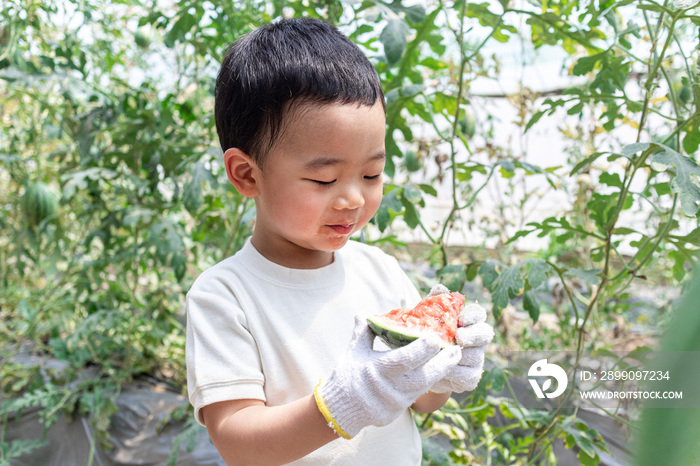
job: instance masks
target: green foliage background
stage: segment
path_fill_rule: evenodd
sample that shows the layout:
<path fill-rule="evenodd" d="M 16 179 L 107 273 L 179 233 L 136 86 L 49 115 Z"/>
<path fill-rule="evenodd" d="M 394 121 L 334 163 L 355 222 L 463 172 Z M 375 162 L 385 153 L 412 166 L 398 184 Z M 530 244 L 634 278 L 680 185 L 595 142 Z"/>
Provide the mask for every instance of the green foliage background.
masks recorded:
<path fill-rule="evenodd" d="M 387 101 L 387 176 L 383 203 L 363 240 L 406 252 L 396 232 L 407 229 L 421 232 L 427 245 L 411 259 L 428 262 L 451 289 L 460 289 L 469 281 L 484 287 L 500 332 L 496 346 L 523 349 L 562 347 L 580 352 L 612 345 L 605 332 L 629 310 L 627 301 L 635 286 L 682 285 L 697 258 L 699 185 L 696 157 L 700 142 L 699 17 L 694 6 L 648 0 L 492 2 L 325 1 L 201 0 L 139 2 L 131 0 L 0 0 L 0 309 L 2 418 L 28 407 L 40 407 L 46 429 L 61 415 L 86 415 L 104 445 L 119 388 L 145 373 L 185 390 L 182 298 L 199 271 L 236 252 L 250 232 L 253 204 L 230 188 L 221 166 L 213 119 L 213 88 L 218 62 L 227 44 L 251 29 L 282 16 L 318 16 L 338 26 L 367 52 L 384 84 Z M 558 413 L 526 413 L 506 400 L 489 395 L 507 387 L 510 374 L 495 361 L 476 392 L 434 416 L 418 420 L 426 437 L 446 433 L 453 448 L 448 454 L 426 442 L 425 463 L 441 464 L 554 462 L 554 441 L 576 448 L 582 464 L 597 464 L 606 448 L 599 434 L 578 419 Z M 573 86 L 544 93 L 525 88 L 503 96 L 481 96 L 471 91 L 475 80 L 500 80 L 504 69 L 496 51 L 517 44 L 525 50 L 560 53 Z M 554 155 L 550 166 L 538 166 L 514 142 L 543 127 L 566 143 L 566 153 Z M 56 212 L 38 223 L 29 221 L 21 196 L 36 182 L 44 182 L 58 199 Z M 465 223 L 494 240 L 487 247 L 454 248 L 449 236 Z M 531 218 L 532 203 L 554 193 L 571 201 L 549 217 Z M 437 222 L 427 223 L 423 207 L 438 195 L 438 187 L 449 193 L 449 212 Z M 512 105 L 514 134 L 504 135 L 489 106 L 496 98 Z M 515 303 L 531 320 L 520 333 L 508 337 L 502 313 Z M 15 355 L 27 352 L 66 363 L 60 371 L 18 364 Z M 0 463 L 37 446 L 36 440 L 8 442 L 0 436 Z M 501 192 L 496 219 L 478 216 L 488 188 Z M 540 251 L 522 252 L 520 247 L 535 236 L 550 240 Z M 536 325 L 544 313 L 556 316 L 556 332 Z M 488 424 L 496 413 L 510 420 L 504 428 Z M 662 312 L 651 324 L 662 327 L 667 317 Z M 96 377 L 81 378 L 87 367 Z M 557 292 L 560 301 L 542 299 Z M 547 187 L 532 188 L 532 179 Z"/>

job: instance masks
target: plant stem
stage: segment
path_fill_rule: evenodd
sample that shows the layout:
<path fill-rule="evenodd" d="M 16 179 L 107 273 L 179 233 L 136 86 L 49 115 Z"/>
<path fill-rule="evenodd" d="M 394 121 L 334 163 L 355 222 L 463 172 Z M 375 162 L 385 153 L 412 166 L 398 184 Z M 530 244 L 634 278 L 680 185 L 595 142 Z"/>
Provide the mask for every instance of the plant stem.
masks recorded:
<path fill-rule="evenodd" d="M 674 38 L 673 30 L 677 19 L 673 17 L 669 28 L 667 36 L 661 51 L 657 57 L 656 48 L 659 37 L 659 32 L 664 21 L 665 13 L 661 12 L 657 22 L 657 30 L 653 37 L 651 49 L 653 57 L 650 57 L 647 79 L 644 86 L 645 90 L 645 96 L 644 103 L 637 134 L 636 142 L 640 142 L 642 132 L 645 125 L 648 112 L 649 103 L 651 99 L 652 89 L 656 80 L 655 77 L 659 70 L 668 47 Z M 651 35 L 651 27 L 649 29 Z"/>
<path fill-rule="evenodd" d="M 563 271 L 553 263 L 550 261 L 545 261 L 557 274 L 567 295 L 572 306 L 573 311 L 575 315 L 576 322 L 578 323 L 579 319 L 579 314 L 577 305 L 569 287 L 566 283 L 563 275 Z"/>
<path fill-rule="evenodd" d="M 532 462 L 539 454 L 535 455 L 535 451 L 537 450 L 537 445 L 547 434 L 559 421 L 558 410 L 550 423 L 533 441 L 530 445 L 527 458 L 527 464 L 533 464 Z"/>
<path fill-rule="evenodd" d="M 467 202 L 464 205 L 456 207 L 460 210 L 466 209 L 472 205 L 476 199 L 478 195 L 487 185 L 494 174 L 498 165 L 494 164 L 491 168 L 487 177 L 483 184 L 475 191 Z"/>
<path fill-rule="evenodd" d="M 448 214 L 443 224 L 442 230 L 438 238 L 436 244 L 440 246 L 442 267 L 446 267 L 448 263 L 448 259 L 445 241 L 447 233 L 451 226 L 455 215 L 458 211 L 470 205 L 476 199 L 476 195 L 484 188 L 490 179 L 495 169 L 493 168 L 486 181 L 474 194 L 464 207 L 460 207 L 458 198 L 457 171 L 457 164 L 456 159 L 457 151 L 454 140 L 458 139 L 458 129 L 460 114 L 460 108 L 464 90 L 464 74 L 467 63 L 477 55 L 496 31 L 502 22 L 503 16 L 509 11 L 505 9 L 492 28 L 490 32 L 472 52 L 469 56 L 465 56 L 464 43 L 464 27 L 466 11 L 468 2 L 463 3 L 460 18 L 459 30 L 457 34 L 457 39 L 459 43 L 460 53 L 460 65 L 458 81 L 457 98 L 456 107 L 452 127 L 452 133 L 449 142 L 450 147 L 451 181 L 451 191 L 452 205 Z"/>
<path fill-rule="evenodd" d="M 452 134 L 449 142 L 450 146 L 451 182 L 451 193 L 452 205 L 448 214 L 443 224 L 443 228 L 441 233 L 437 240 L 441 254 L 441 262 L 443 267 L 447 266 L 448 262 L 447 252 L 445 242 L 446 232 L 451 225 L 454 216 L 458 208 L 457 193 L 456 147 L 454 142 L 457 132 L 459 120 L 461 102 L 463 97 L 464 77 L 467 61 L 464 51 L 464 42 L 463 38 L 465 17 L 467 3 L 465 0 L 460 15 L 459 31 L 457 35 L 457 39 L 459 43 L 460 57 L 460 65 L 458 77 L 458 82 L 457 99 L 454 120 L 452 126 Z"/>
<path fill-rule="evenodd" d="M 507 388 L 509 393 L 513 400 L 516 407 L 520 413 L 523 419 L 525 418 L 525 413 L 524 413 L 522 405 L 517 401 L 517 398 L 508 378 L 505 378 L 505 384 Z M 527 423 L 521 420 L 520 424 L 523 428 L 526 424 Z"/>
<path fill-rule="evenodd" d="M 540 456 L 542 456 L 547 449 L 548 445 L 549 445 L 558 437 L 561 432 L 563 432 L 563 429 L 557 429 L 554 434 L 550 436 L 550 439 L 546 441 L 544 445 L 542 446 L 534 457 L 532 457 L 529 463 L 530 464 L 536 464 L 537 461 Z"/>
<path fill-rule="evenodd" d="M 648 252 L 644 258 L 640 261 L 639 261 L 638 265 L 631 270 L 630 273 L 635 273 L 640 269 L 650 260 L 653 255 L 654 251 L 658 248 L 663 240 L 667 235 L 670 229 L 677 204 L 678 194 L 676 193 L 673 198 L 673 203 L 669 213 L 669 218 L 664 226 L 663 230 L 659 232 L 658 236 L 652 248 Z M 632 262 L 636 259 L 636 254 L 634 258 L 627 264 L 631 266 Z"/>

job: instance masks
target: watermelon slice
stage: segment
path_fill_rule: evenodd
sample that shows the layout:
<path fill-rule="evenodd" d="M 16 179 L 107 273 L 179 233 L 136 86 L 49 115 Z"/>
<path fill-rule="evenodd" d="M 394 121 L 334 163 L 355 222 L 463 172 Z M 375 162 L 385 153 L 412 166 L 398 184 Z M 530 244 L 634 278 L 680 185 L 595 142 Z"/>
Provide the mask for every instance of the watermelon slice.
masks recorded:
<path fill-rule="evenodd" d="M 444 346 L 453 343 L 458 325 L 458 317 L 466 299 L 461 293 L 453 292 L 428 296 L 412 309 L 395 309 L 383 315 L 378 315 L 367 318 L 368 323 L 373 332 L 391 348 L 395 348 L 406 345 L 424 335 L 431 333 L 439 337 Z"/>

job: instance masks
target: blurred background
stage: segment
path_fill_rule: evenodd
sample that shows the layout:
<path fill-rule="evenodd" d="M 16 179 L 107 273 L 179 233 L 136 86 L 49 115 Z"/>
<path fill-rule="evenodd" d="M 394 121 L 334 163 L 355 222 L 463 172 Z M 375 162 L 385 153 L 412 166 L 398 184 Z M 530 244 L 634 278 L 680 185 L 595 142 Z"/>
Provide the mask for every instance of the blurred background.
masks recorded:
<path fill-rule="evenodd" d="M 664 432 L 697 432 L 689 410 L 656 409 L 645 425 L 642 405 L 621 404 L 613 409 L 592 403 L 573 412 L 527 409 L 516 398 L 524 378 L 504 363 L 507 351 L 553 350 L 630 352 L 658 349 L 662 339 L 676 342 L 675 351 L 697 351 L 692 339 L 678 336 L 698 327 L 696 299 L 679 304 L 690 285 L 700 243 L 698 212 L 700 168 L 695 161 L 700 143 L 699 18 L 695 4 L 652 0 L 454 1 L 110 0 L 0 0 L 0 417 L 0 464 L 221 464 L 203 429 L 194 422 L 186 397 L 183 298 L 198 273 L 236 252 L 251 233 L 255 215 L 253 202 L 237 194 L 226 179 L 213 120 L 213 92 L 218 64 L 228 43 L 260 25 L 283 17 L 314 16 L 334 24 L 364 50 L 382 78 L 387 104 L 387 162 L 383 202 L 374 220 L 358 238 L 395 254 L 422 292 L 438 281 L 489 308 L 498 334 L 488 353 L 487 371 L 477 391 L 454 399 L 434 416 L 415 415 L 424 439 L 424 464 L 636 464 L 652 457 L 638 449 L 683 453 L 667 464 L 700 464 L 695 435 L 663 437 L 643 426 L 666 426 Z"/>

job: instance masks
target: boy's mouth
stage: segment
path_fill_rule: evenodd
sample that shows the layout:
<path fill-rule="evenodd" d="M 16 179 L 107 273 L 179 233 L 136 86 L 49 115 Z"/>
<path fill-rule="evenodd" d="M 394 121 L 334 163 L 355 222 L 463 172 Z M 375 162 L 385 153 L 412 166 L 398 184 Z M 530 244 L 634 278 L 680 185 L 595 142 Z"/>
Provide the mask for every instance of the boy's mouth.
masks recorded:
<path fill-rule="evenodd" d="M 351 224 L 339 224 L 327 225 L 336 232 L 343 235 L 350 234 L 352 231 L 354 227 L 354 223 L 349 223 Z"/>

